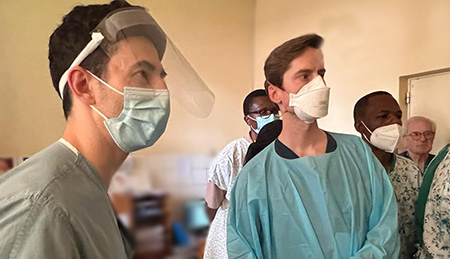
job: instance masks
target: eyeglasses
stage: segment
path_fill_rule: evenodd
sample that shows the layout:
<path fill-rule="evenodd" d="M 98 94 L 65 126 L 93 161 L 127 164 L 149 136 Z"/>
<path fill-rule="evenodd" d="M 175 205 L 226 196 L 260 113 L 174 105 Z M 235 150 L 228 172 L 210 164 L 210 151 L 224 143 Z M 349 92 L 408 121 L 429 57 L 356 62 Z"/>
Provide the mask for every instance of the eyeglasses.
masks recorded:
<path fill-rule="evenodd" d="M 264 119 L 265 119 L 269 118 L 273 113 L 275 117 L 280 117 L 280 115 L 279 110 L 275 109 L 270 110 L 268 109 L 262 109 L 262 110 L 251 112 L 248 113 L 251 114 L 259 114 L 260 117 Z"/>
<path fill-rule="evenodd" d="M 410 139 L 416 140 L 420 140 L 423 134 L 425 140 L 429 140 L 434 138 L 435 134 L 436 133 L 431 131 L 427 131 L 425 132 L 411 132 L 411 133 L 407 135 L 412 138 Z"/>

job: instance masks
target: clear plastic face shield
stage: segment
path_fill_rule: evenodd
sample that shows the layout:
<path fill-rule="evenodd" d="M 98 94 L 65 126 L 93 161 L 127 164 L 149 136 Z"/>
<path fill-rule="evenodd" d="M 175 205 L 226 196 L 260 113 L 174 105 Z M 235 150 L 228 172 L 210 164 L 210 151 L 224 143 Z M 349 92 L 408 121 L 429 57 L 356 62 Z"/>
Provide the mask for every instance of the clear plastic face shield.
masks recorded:
<path fill-rule="evenodd" d="M 171 98 L 180 104 L 183 108 L 194 116 L 203 118 L 209 116 L 215 101 L 215 96 L 205 83 L 174 44 L 164 32 L 150 14 L 140 7 L 130 7 L 116 10 L 107 15 L 93 31 L 91 35 L 92 39 L 80 53 L 60 79 L 59 86 L 60 95 L 62 96 L 67 83 L 67 76 L 72 67 L 80 65 L 94 50 L 101 48 L 109 58 L 107 69 L 107 78 L 102 78 L 110 85 L 123 93 L 125 87 L 138 87 L 154 89 L 165 89 L 167 85 Z"/>

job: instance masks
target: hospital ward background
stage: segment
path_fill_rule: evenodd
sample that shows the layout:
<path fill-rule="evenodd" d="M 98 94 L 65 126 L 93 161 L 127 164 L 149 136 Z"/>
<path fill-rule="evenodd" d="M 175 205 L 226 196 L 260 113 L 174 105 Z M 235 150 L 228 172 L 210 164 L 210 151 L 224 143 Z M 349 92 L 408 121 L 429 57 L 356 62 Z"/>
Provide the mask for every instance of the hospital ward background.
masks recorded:
<path fill-rule="evenodd" d="M 242 120 L 242 101 L 251 90 L 264 88 L 263 63 L 272 49 L 288 39 L 309 33 L 317 33 L 325 39 L 323 51 L 326 58 L 327 84 L 331 89 L 331 99 L 328 117 L 319 120 L 320 127 L 329 131 L 358 135 L 353 126 L 352 109 L 358 98 L 372 91 L 382 90 L 391 93 L 397 100 L 403 111 L 403 121 L 417 115 L 428 117 L 439 125 L 431 154 L 435 154 L 450 141 L 450 122 L 448 113 L 450 106 L 450 1 L 440 0 L 432 1 L 404 0 L 385 2 L 377 1 L 209 0 L 134 0 L 129 3 L 145 6 L 175 43 L 215 95 L 214 109 L 206 119 L 196 118 L 184 110 L 174 100 L 166 134 L 153 146 L 130 155 L 116 173 L 109 188 L 109 193 L 118 217 L 124 225 L 134 232 L 137 243 L 135 258 L 202 258 L 203 248 L 214 211 L 207 210 L 204 199 L 210 164 L 219 151 L 229 142 L 246 134 L 249 128 Z M 61 104 L 52 87 L 48 70 L 47 51 L 48 36 L 56 27 L 61 15 L 68 12 L 75 4 L 88 4 L 94 1 L 21 0 L 0 2 L 0 124 L 0 162 L 3 166 L 5 173 L 60 137 L 65 125 Z"/>

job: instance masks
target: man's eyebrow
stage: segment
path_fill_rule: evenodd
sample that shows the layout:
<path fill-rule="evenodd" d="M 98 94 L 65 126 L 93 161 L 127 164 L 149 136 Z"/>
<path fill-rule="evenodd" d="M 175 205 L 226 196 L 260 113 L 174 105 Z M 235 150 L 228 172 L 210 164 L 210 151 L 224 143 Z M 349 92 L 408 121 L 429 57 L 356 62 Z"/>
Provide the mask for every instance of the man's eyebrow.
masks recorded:
<path fill-rule="evenodd" d="M 307 73 L 312 73 L 312 70 L 310 69 L 302 69 L 298 71 L 293 75 L 297 75 Z"/>
<path fill-rule="evenodd" d="M 131 67 L 131 70 L 136 69 L 140 67 L 143 67 L 147 69 L 152 71 L 156 70 L 156 69 L 155 65 L 154 65 L 147 61 L 140 61 L 138 62 Z"/>
<path fill-rule="evenodd" d="M 378 113 L 390 113 L 393 111 L 389 110 L 382 110 L 378 111 Z M 396 110 L 398 111 L 394 111 L 393 113 L 403 113 L 402 110 Z"/>

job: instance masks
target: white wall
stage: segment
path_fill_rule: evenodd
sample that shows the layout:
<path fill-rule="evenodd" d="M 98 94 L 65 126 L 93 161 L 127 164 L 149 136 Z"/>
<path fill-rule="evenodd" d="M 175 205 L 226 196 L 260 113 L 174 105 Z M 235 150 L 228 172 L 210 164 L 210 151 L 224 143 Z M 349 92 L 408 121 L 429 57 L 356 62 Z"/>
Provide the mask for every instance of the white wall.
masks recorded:
<path fill-rule="evenodd" d="M 255 88 L 263 84 L 263 63 L 272 49 L 289 39 L 308 33 L 316 33 L 325 38 L 324 50 L 326 71 L 326 82 L 332 88 L 329 115 L 318 122 L 323 128 L 334 131 L 354 133 L 352 113 L 355 102 L 365 94 L 377 90 L 386 90 L 398 98 L 399 84 L 399 76 L 437 69 L 450 66 L 450 1 L 441 0 L 431 1 L 406 0 L 394 1 L 326 1 L 258 0 L 256 4 L 255 21 L 255 55 L 254 76 Z"/>
<path fill-rule="evenodd" d="M 215 107 L 208 119 L 198 119 L 180 110 L 175 102 L 168 129 L 162 138 L 154 147 L 141 151 L 145 153 L 189 152 L 216 152 L 232 140 L 242 136 L 247 132 L 248 128 L 243 120 L 242 103 L 244 98 L 252 89 L 252 76 L 254 5 L 254 0 L 222 0 L 218 1 L 202 0 L 195 0 L 147 1 L 141 0 L 134 3 L 145 5 L 197 71 L 214 92 L 216 97 Z"/>

